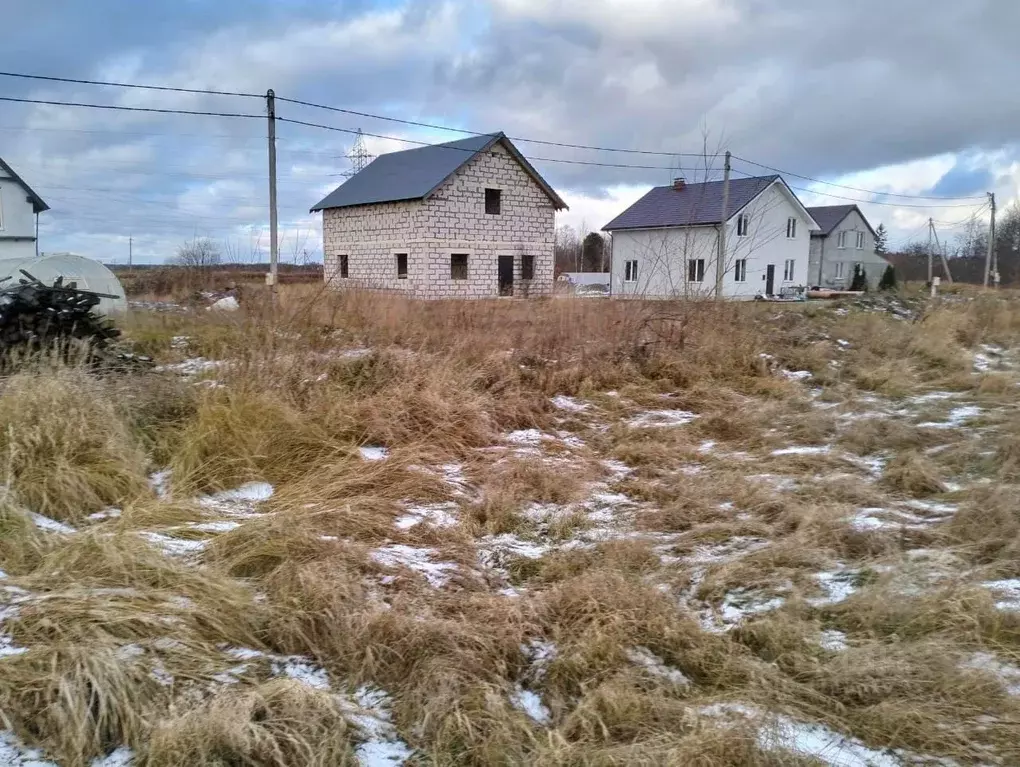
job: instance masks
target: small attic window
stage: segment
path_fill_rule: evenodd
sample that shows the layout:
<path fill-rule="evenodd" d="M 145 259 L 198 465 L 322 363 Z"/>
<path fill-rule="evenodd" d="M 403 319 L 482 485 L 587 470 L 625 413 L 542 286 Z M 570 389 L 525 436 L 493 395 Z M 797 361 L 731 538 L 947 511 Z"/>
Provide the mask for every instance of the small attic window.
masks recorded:
<path fill-rule="evenodd" d="M 485 212 L 489 215 L 501 215 L 501 189 L 485 188 Z"/>

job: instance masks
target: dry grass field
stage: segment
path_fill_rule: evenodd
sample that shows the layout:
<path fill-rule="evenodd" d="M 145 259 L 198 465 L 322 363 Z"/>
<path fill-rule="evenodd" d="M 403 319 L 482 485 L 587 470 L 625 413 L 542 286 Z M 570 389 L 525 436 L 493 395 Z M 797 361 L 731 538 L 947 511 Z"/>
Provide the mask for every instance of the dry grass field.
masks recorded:
<path fill-rule="evenodd" d="M 135 312 L 125 323 L 126 337 L 160 364 L 153 372 L 96 374 L 44 361 L 5 381 L 0 396 L 0 570 L 0 763 L 14 765 L 201 767 L 337 765 L 1014 765 L 1020 760 L 1020 300 L 1008 294 L 849 304 L 767 305 L 585 301 L 421 303 L 287 285 L 276 320 L 257 298 L 238 314 Z"/>

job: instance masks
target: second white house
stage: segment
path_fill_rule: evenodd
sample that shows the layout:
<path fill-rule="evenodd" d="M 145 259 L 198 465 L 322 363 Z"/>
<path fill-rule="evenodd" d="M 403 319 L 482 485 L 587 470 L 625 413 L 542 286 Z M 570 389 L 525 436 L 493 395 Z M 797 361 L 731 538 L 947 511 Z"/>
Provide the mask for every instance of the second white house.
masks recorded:
<path fill-rule="evenodd" d="M 612 234 L 612 262 L 611 293 L 619 297 L 670 298 L 714 296 L 720 232 L 726 227 L 726 250 L 723 259 L 722 295 L 737 299 L 779 295 L 787 289 L 807 286 L 811 235 L 820 228 L 780 175 L 730 180 L 727 213 L 723 221 L 723 182 L 688 183 L 679 178 L 670 186 L 656 187 L 602 229 Z"/>

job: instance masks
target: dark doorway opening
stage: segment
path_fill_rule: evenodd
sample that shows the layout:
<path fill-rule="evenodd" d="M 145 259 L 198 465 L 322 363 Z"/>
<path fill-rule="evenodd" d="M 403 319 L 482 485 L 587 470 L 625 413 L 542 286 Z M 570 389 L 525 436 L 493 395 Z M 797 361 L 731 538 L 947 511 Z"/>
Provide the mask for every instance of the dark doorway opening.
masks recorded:
<path fill-rule="evenodd" d="M 775 269 L 775 265 L 767 265 L 766 272 L 766 287 L 765 292 L 766 296 L 774 296 Z"/>
<path fill-rule="evenodd" d="M 514 271 L 514 256 L 498 256 L 498 288 L 500 296 L 513 296 Z"/>

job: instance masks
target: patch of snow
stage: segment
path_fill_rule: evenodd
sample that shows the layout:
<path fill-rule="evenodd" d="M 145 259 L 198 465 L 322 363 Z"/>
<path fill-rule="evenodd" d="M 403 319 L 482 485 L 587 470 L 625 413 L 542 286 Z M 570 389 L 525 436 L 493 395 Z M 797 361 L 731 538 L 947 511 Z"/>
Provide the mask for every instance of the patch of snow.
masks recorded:
<path fill-rule="evenodd" d="M 785 602 L 785 598 L 777 596 L 769 596 L 749 589 L 741 588 L 727 593 L 719 610 L 719 616 L 725 624 L 737 624 L 743 621 L 746 617 L 773 611 L 782 607 Z"/>
<path fill-rule="evenodd" d="M 716 446 L 718 442 L 712 440 L 708 440 L 701 443 L 696 451 L 703 454 L 712 452 Z"/>
<path fill-rule="evenodd" d="M 165 553 L 172 556 L 189 556 L 203 551 L 208 546 L 208 540 L 188 540 L 175 538 L 154 532 L 144 532 L 139 534 L 149 542 L 159 548 Z"/>
<path fill-rule="evenodd" d="M 781 370 L 780 372 L 782 376 L 788 380 L 795 381 L 804 381 L 812 378 L 813 374 L 808 371 L 795 371 Z"/>
<path fill-rule="evenodd" d="M 373 349 L 369 348 L 353 348 L 355 349 L 338 350 L 336 356 L 347 359 L 358 359 L 366 357 L 373 353 Z"/>
<path fill-rule="evenodd" d="M 167 687 L 172 687 L 175 681 L 174 677 L 170 673 L 166 671 L 162 664 L 157 661 L 149 672 L 149 676 L 162 686 Z"/>
<path fill-rule="evenodd" d="M 546 726 L 551 720 L 551 711 L 544 705 L 540 696 L 534 692 L 517 685 L 515 689 L 510 695 L 510 701 L 514 708 L 524 713 L 537 723 Z"/>
<path fill-rule="evenodd" d="M 815 577 L 819 585 L 826 593 L 824 597 L 807 598 L 807 603 L 816 607 L 841 603 L 852 596 L 858 590 L 853 581 L 857 576 L 856 571 L 849 571 L 842 570 L 838 571 L 817 573 Z"/>
<path fill-rule="evenodd" d="M 884 508 L 865 508 L 857 511 L 849 520 L 850 527 L 857 531 L 864 532 L 874 531 L 884 529 L 890 529 L 899 528 L 900 525 L 878 517 L 874 514 L 887 512 Z"/>
<path fill-rule="evenodd" d="M 612 473 L 611 481 L 619 481 L 629 476 L 634 473 L 634 469 L 622 462 L 614 459 L 607 459 L 602 461 L 603 466 Z"/>
<path fill-rule="evenodd" d="M 343 708 L 348 719 L 359 728 L 362 741 L 356 748 L 356 755 L 359 763 L 364 767 L 392 767 L 405 764 L 415 754 L 398 736 L 392 724 L 389 695 L 384 691 L 373 687 L 363 686 L 354 693 L 352 700 L 342 696 L 336 696 L 337 703 Z"/>
<path fill-rule="evenodd" d="M 169 483 L 171 476 L 171 470 L 165 470 L 151 474 L 148 480 L 150 488 L 154 491 L 158 498 L 163 499 L 169 496 Z"/>
<path fill-rule="evenodd" d="M 245 661 L 252 660 L 263 657 L 266 654 L 261 651 L 250 648 L 245 648 L 232 647 L 223 649 L 225 653 L 235 659 Z"/>
<path fill-rule="evenodd" d="M 500 567 L 509 559 L 520 557 L 531 559 L 540 559 L 550 550 L 548 545 L 523 540 L 514 534 L 507 533 L 496 536 L 486 536 L 478 540 L 478 554 L 479 560 L 483 567 Z"/>
<path fill-rule="evenodd" d="M 216 360 L 210 360 L 203 357 L 185 359 L 183 362 L 172 364 L 159 366 L 155 368 L 155 372 L 169 372 L 176 373 L 184 377 L 191 377 L 220 368 L 228 364 L 226 361 Z"/>
<path fill-rule="evenodd" d="M 607 391 L 609 392 L 605 392 L 605 396 L 611 397 L 614 398 L 619 398 L 620 396 L 619 392 L 615 391 Z"/>
<path fill-rule="evenodd" d="M 627 421 L 627 425 L 633 428 L 659 428 L 683 426 L 690 423 L 698 417 L 695 413 L 682 410 L 655 410 L 641 413 Z"/>
<path fill-rule="evenodd" d="M 113 508 L 111 507 L 92 514 L 88 515 L 88 520 L 97 521 L 113 518 L 119 518 L 122 514 L 122 510 L 118 508 Z"/>
<path fill-rule="evenodd" d="M 121 746 L 106 756 L 92 761 L 90 767 L 131 767 L 134 763 L 135 756 L 133 750 L 129 747 L 125 746 Z"/>
<path fill-rule="evenodd" d="M 271 664 L 273 673 L 278 676 L 285 676 L 308 686 L 314 689 L 328 691 L 331 687 L 326 671 L 309 660 L 298 656 L 293 656 L 273 660 Z"/>
<path fill-rule="evenodd" d="M 927 422 L 918 424 L 918 428 L 943 429 L 949 429 L 961 427 L 968 421 L 980 416 L 983 411 L 980 407 L 967 405 L 956 408 L 950 411 L 946 421 L 940 422 Z"/>
<path fill-rule="evenodd" d="M 690 681 L 680 670 L 668 665 L 660 658 L 644 647 L 639 646 L 625 651 L 627 658 L 634 664 L 642 667 L 650 674 L 664 679 L 678 686 L 690 686 Z"/>
<path fill-rule="evenodd" d="M 240 306 L 236 298 L 232 296 L 227 296 L 216 301 L 211 306 L 207 307 L 207 311 L 216 312 L 234 312 L 238 310 Z"/>
<path fill-rule="evenodd" d="M 264 482 L 248 482 L 235 489 L 216 493 L 199 500 L 202 502 L 223 503 L 239 502 L 256 503 L 268 500 L 274 495 L 274 489 L 271 484 Z"/>
<path fill-rule="evenodd" d="M 852 344 L 848 341 L 841 339 L 837 339 L 836 343 L 841 347 L 844 348 L 850 348 Z"/>
<path fill-rule="evenodd" d="M 0 634 L 0 658 L 21 655 L 29 651 L 28 648 L 22 647 L 15 645 L 13 639 L 9 636 L 5 634 Z"/>
<path fill-rule="evenodd" d="M 44 759 L 42 750 L 25 747 L 13 732 L 7 731 L 0 731 L 0 765 L 7 767 L 60 767 L 55 763 Z"/>
<path fill-rule="evenodd" d="M 189 346 L 191 339 L 189 336 L 173 336 L 170 345 L 172 349 L 183 349 Z"/>
<path fill-rule="evenodd" d="M 778 716 L 772 725 L 763 729 L 759 735 L 759 743 L 766 750 L 781 749 L 805 756 L 813 757 L 831 767 L 899 767 L 904 763 L 889 751 L 873 749 L 854 738 L 842 735 L 823 725 L 797 721 L 785 716 Z"/>
<path fill-rule="evenodd" d="M 976 652 L 967 661 L 960 665 L 964 668 L 982 671 L 997 677 L 1010 695 L 1020 696 L 1020 668 L 1016 665 L 1001 660 L 991 653 L 983 652 Z"/>
<path fill-rule="evenodd" d="M 901 504 L 909 507 L 934 514 L 948 516 L 955 514 L 959 508 L 958 504 L 913 499 L 904 502 Z"/>
<path fill-rule="evenodd" d="M 831 629 L 821 631 L 818 644 L 825 650 L 833 652 L 841 652 L 848 649 L 847 635 L 842 631 Z"/>
<path fill-rule="evenodd" d="M 193 523 L 189 525 L 189 529 L 193 529 L 201 532 L 222 533 L 229 532 L 240 527 L 240 523 L 235 521 L 223 520 L 215 521 L 201 523 Z"/>
<path fill-rule="evenodd" d="M 577 436 L 565 431 L 560 431 L 556 434 L 564 444 L 574 449 L 581 449 L 585 447 L 585 442 Z"/>
<path fill-rule="evenodd" d="M 528 678 L 536 681 L 540 680 L 545 676 L 548 666 L 558 655 L 558 648 L 554 643 L 539 639 L 532 639 L 526 644 L 522 644 L 520 648 L 523 655 L 528 658 L 530 665 L 528 672 Z"/>
<path fill-rule="evenodd" d="M 563 395 L 557 395 L 551 399 L 552 404 L 557 408 L 565 411 L 578 413 L 583 412 L 589 409 L 590 405 L 578 401 L 575 398 Z"/>
<path fill-rule="evenodd" d="M 145 650 L 139 645 L 133 643 L 118 647 L 115 653 L 115 657 L 120 661 L 124 661 L 140 657 L 145 654 Z"/>
<path fill-rule="evenodd" d="M 395 525 L 398 529 L 405 530 L 409 529 L 420 523 L 426 523 L 435 527 L 443 528 L 455 526 L 458 520 L 456 514 L 460 507 L 454 502 L 444 502 L 412 506 L 406 509 L 406 513 L 395 521 Z"/>
<path fill-rule="evenodd" d="M 821 455 L 829 453 L 832 449 L 831 446 L 795 446 L 781 449 L 773 450 L 771 455 L 775 456 L 798 455 Z"/>
<path fill-rule="evenodd" d="M 378 461 L 386 459 L 389 455 L 389 451 L 387 448 L 378 446 L 361 446 L 359 449 L 359 453 L 362 459 L 368 461 Z"/>
<path fill-rule="evenodd" d="M 540 430 L 531 428 L 533 429 L 520 430 L 508 433 L 503 438 L 505 442 L 516 445 L 529 446 L 538 446 L 541 442 L 544 435 Z"/>
<path fill-rule="evenodd" d="M 37 513 L 33 512 L 29 512 L 29 516 L 37 528 L 50 532 L 65 534 L 72 534 L 77 532 L 75 528 Z"/>
<path fill-rule="evenodd" d="M 0 580 L 5 579 L 9 576 L 7 574 L 5 571 L 1 570 L 0 571 Z"/>
<path fill-rule="evenodd" d="M 370 558 L 378 564 L 390 568 L 406 567 L 423 575 L 433 588 L 441 588 L 449 581 L 451 574 L 458 569 L 458 564 L 447 562 L 433 562 L 432 558 L 437 552 L 432 548 L 417 548 L 401 544 L 392 544 L 376 549 L 370 553 Z"/>
<path fill-rule="evenodd" d="M 997 609 L 1007 611 L 1020 611 L 1020 579 L 1009 579 L 982 583 L 982 585 L 996 593 L 999 600 L 995 605 Z"/>

